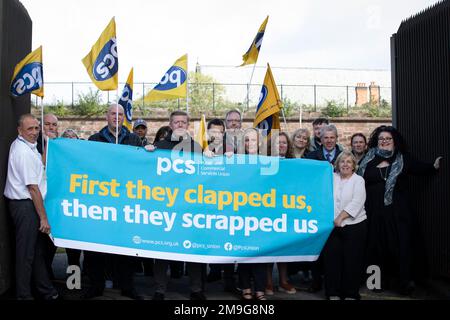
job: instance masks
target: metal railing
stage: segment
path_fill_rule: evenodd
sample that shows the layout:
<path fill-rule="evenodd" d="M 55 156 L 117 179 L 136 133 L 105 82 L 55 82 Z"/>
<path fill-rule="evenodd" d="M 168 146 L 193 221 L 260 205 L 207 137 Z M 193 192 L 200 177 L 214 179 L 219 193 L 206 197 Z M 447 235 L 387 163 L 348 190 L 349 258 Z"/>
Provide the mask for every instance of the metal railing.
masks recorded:
<path fill-rule="evenodd" d="M 189 83 L 189 105 L 195 107 L 200 105 L 213 111 L 224 108 L 237 107 L 245 111 L 255 108 L 258 103 L 261 84 L 213 83 Z M 334 100 L 349 109 L 355 106 L 356 98 L 356 86 L 308 84 L 279 84 L 278 88 L 281 98 L 284 103 L 295 107 L 302 106 L 312 111 L 317 111 L 326 106 L 328 101 Z M 46 82 L 44 105 L 53 105 L 76 106 L 81 98 L 90 93 L 98 93 L 99 102 L 103 104 L 116 101 L 125 83 L 119 83 L 119 89 L 115 91 L 99 91 L 91 82 Z M 141 98 L 154 87 L 156 83 L 139 82 L 134 84 L 133 98 L 135 107 L 144 108 L 149 105 Z M 380 93 L 379 98 L 391 106 L 391 87 L 378 87 Z M 184 106 L 185 101 L 157 102 L 158 106 L 172 105 L 176 103 L 180 107 Z M 366 99 L 370 102 L 370 97 L 368 92 Z"/>

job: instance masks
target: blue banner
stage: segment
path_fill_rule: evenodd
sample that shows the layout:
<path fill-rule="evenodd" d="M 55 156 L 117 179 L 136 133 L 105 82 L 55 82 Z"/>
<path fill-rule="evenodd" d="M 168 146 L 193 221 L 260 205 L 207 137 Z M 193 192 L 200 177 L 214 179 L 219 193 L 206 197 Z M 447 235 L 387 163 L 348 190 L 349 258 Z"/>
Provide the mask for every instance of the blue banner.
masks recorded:
<path fill-rule="evenodd" d="M 177 151 L 159 150 L 147 152 L 143 148 L 61 138 L 49 141 L 47 164 L 48 190 L 45 203 L 55 245 L 62 247 L 164 259 L 207 263 L 312 261 L 317 259 L 333 227 L 333 196 L 332 167 L 326 162 L 301 159 L 280 159 L 275 157 L 236 155 L 229 158 L 223 157 L 205 158 L 200 154 L 181 153 Z"/>

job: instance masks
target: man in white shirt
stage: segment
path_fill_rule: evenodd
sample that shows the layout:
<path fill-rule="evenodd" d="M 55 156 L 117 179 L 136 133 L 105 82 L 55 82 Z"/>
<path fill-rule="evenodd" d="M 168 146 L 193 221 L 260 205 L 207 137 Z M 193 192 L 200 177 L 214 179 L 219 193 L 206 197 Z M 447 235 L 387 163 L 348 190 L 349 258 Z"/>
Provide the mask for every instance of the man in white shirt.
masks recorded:
<path fill-rule="evenodd" d="M 46 184 L 43 161 L 37 149 L 37 141 L 40 129 L 38 120 L 32 114 L 25 114 L 20 117 L 18 125 L 19 135 L 11 146 L 9 155 L 7 179 L 4 194 L 7 199 L 8 207 L 15 227 L 16 249 L 16 294 L 18 300 L 32 300 L 31 285 L 32 279 L 38 292 L 47 300 L 58 299 L 58 294 L 49 278 L 44 258 L 44 249 L 46 237 L 51 232 L 43 202 L 46 191 Z"/>

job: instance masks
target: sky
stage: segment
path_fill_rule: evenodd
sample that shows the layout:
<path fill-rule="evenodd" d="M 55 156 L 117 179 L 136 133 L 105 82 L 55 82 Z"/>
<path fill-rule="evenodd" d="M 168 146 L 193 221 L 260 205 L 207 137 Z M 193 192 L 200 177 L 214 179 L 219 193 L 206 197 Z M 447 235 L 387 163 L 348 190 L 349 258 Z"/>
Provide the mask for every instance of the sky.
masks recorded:
<path fill-rule="evenodd" d="M 236 66 L 242 64 L 242 56 L 248 48 L 263 20 L 270 15 L 257 65 L 262 66 L 268 62 L 275 67 L 343 68 L 360 69 L 390 69 L 390 38 L 403 20 L 439 1 L 433 0 L 342 0 L 338 1 L 328 0 L 221 0 L 166 0 L 162 1 L 142 0 L 84 0 L 70 1 L 48 0 L 21 0 L 33 21 L 33 49 L 43 44 L 45 78 L 47 82 L 72 81 L 90 81 L 81 60 L 88 52 L 110 20 L 114 15 L 116 20 L 119 63 L 119 81 L 124 82 L 133 66 L 135 82 L 158 82 L 174 61 L 185 53 L 189 54 L 189 70 L 194 70 L 197 61 L 202 65 L 219 65 Z"/>

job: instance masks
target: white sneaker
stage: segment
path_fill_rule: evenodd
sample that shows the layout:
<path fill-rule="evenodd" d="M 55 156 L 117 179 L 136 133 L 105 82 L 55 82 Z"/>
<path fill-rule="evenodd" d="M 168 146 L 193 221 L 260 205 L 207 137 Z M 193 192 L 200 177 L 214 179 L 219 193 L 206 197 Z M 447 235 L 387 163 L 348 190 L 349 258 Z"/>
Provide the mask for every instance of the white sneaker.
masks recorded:
<path fill-rule="evenodd" d="M 330 295 L 329 300 L 340 300 L 340 297 L 338 296 L 331 296 Z"/>

